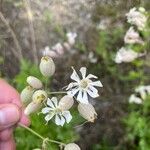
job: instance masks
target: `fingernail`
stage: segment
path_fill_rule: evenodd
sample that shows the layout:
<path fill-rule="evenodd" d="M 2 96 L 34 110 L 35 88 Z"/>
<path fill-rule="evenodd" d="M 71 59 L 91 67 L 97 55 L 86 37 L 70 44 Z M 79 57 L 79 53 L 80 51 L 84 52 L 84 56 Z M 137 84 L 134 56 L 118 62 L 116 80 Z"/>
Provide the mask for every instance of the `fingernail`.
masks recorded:
<path fill-rule="evenodd" d="M 20 115 L 19 111 L 16 106 L 11 105 L 7 106 L 7 105 L 3 107 L 0 109 L 0 124 L 1 128 L 3 126 L 10 126 L 16 123 L 16 121 L 17 123 L 20 117 Z"/>

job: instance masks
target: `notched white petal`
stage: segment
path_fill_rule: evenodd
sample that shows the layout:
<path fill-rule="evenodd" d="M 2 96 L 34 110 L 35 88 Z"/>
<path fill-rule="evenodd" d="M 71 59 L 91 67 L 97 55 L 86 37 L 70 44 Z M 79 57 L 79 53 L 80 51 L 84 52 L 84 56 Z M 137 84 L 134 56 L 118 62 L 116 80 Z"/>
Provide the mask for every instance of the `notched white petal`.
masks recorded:
<path fill-rule="evenodd" d="M 84 78 L 86 77 L 86 69 L 87 71 L 86 67 L 81 67 L 80 71 L 83 79 Z"/>

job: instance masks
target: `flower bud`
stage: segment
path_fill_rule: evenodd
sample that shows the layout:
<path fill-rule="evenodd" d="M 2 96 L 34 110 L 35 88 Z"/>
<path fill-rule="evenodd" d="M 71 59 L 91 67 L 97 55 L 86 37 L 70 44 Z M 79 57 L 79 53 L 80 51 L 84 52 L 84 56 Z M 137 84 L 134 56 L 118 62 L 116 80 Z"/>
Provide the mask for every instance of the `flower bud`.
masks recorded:
<path fill-rule="evenodd" d="M 39 67 L 41 72 L 43 76 L 48 77 L 52 76 L 54 74 L 55 70 L 55 65 L 52 59 L 53 58 L 51 58 L 47 56 L 43 57 L 42 57 Z"/>
<path fill-rule="evenodd" d="M 43 87 L 41 86 L 43 86 L 41 81 L 37 78 L 33 76 L 29 76 L 28 78 L 27 76 L 27 83 L 32 87 L 36 89 L 39 89 Z"/>
<path fill-rule="evenodd" d="M 95 122 L 93 121 L 97 118 L 97 114 L 94 108 L 91 104 L 84 104 L 80 103 L 78 106 L 78 110 L 81 116 L 90 122 Z"/>
<path fill-rule="evenodd" d="M 42 105 L 43 104 L 39 103 L 32 102 L 29 104 L 28 105 L 25 109 L 24 111 L 25 115 L 30 115 L 30 114 L 38 111 L 42 106 Z"/>
<path fill-rule="evenodd" d="M 33 102 L 36 103 L 40 104 L 47 100 L 47 93 L 43 90 L 38 90 L 36 91 L 35 91 L 32 97 Z"/>
<path fill-rule="evenodd" d="M 74 103 L 73 97 L 66 95 L 60 99 L 58 107 L 62 110 L 65 111 L 65 110 L 69 110 L 72 106 Z"/>
<path fill-rule="evenodd" d="M 81 150 L 79 146 L 77 144 L 73 143 L 70 143 L 66 145 L 64 149 L 65 150 Z"/>
<path fill-rule="evenodd" d="M 32 96 L 34 92 L 34 89 L 30 86 L 26 86 L 28 87 L 24 88 L 20 95 L 21 99 L 21 101 L 24 103 L 22 104 L 26 104 L 25 105 L 30 103 L 32 100 Z"/>

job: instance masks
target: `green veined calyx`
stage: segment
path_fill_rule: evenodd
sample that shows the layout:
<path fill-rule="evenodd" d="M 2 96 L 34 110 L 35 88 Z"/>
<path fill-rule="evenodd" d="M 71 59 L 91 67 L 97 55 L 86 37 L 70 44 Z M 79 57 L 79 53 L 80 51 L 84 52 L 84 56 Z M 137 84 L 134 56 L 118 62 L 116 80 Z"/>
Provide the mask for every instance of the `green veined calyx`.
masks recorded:
<path fill-rule="evenodd" d="M 29 86 L 28 86 L 26 87 L 22 90 L 22 91 L 20 95 L 22 103 L 26 105 L 30 103 L 32 100 L 32 96 L 34 92 L 34 91 L 33 87 Z"/>
<path fill-rule="evenodd" d="M 84 104 L 80 103 L 78 106 L 78 110 L 81 116 L 86 119 L 86 120 L 90 122 L 95 122 L 93 121 L 97 118 L 97 114 L 94 108 L 91 104 Z"/>
<path fill-rule="evenodd" d="M 64 110 L 62 111 L 69 110 L 71 108 L 74 103 L 73 97 L 66 95 L 60 99 L 58 107 L 60 108 L 58 109 Z"/>
<path fill-rule="evenodd" d="M 41 72 L 43 76 L 48 77 L 52 76 L 54 74 L 55 70 L 55 65 L 53 60 L 51 60 L 53 59 L 47 56 L 45 56 L 41 58 L 41 61 L 39 67 Z"/>
<path fill-rule="evenodd" d="M 37 78 L 33 76 L 29 76 L 28 78 L 27 76 L 27 83 L 32 87 L 36 89 L 39 89 L 43 87 L 41 86 L 43 86 L 41 81 Z"/>

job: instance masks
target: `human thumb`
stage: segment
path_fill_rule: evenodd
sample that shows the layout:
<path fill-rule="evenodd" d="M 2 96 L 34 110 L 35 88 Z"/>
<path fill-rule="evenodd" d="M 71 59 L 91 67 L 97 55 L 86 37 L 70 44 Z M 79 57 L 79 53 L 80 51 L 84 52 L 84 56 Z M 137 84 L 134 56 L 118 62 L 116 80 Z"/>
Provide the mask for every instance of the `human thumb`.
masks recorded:
<path fill-rule="evenodd" d="M 16 105 L 12 104 L 0 104 L 0 131 L 5 129 L 14 125 L 19 121 L 21 113 L 20 115 L 20 113 L 19 109 Z"/>

